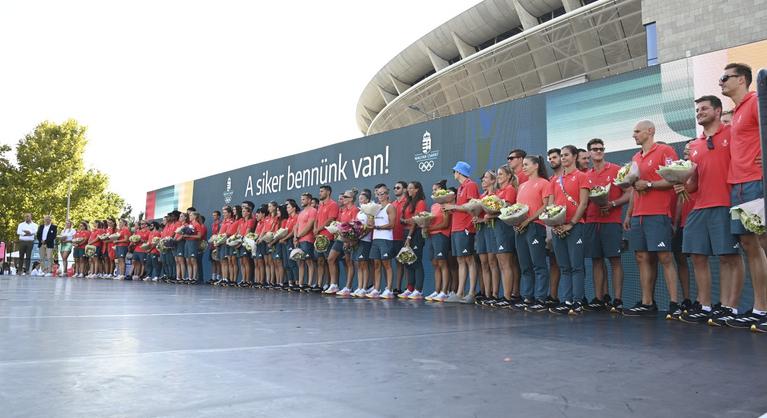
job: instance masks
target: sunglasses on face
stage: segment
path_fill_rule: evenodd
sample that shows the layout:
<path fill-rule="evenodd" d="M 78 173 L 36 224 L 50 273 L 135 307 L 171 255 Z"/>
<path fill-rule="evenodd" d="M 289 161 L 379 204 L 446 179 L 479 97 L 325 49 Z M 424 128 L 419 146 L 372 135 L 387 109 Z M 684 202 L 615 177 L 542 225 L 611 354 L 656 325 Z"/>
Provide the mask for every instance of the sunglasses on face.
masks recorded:
<path fill-rule="evenodd" d="M 601 147 L 592 147 L 590 150 L 590 151 L 595 152 L 604 152 L 605 150 L 605 148 Z"/>
<path fill-rule="evenodd" d="M 507 157 L 507 161 L 508 160 L 510 161 L 521 157 L 517 156 L 515 156 L 511 155 Z"/>
<path fill-rule="evenodd" d="M 736 74 L 723 74 L 719 79 L 720 82 L 723 83 L 727 82 L 730 78 L 736 77 L 740 76 Z"/>

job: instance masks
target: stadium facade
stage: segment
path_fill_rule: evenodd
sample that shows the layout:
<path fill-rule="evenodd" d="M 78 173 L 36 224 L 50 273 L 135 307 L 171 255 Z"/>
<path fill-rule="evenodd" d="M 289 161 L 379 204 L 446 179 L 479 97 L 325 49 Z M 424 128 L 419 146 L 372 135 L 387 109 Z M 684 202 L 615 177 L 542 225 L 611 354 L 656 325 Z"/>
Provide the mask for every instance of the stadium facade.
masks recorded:
<path fill-rule="evenodd" d="M 693 100 L 705 94 L 719 94 L 717 80 L 727 62 L 746 62 L 755 69 L 767 66 L 767 30 L 758 24 L 767 13 L 758 0 L 713 3 L 684 0 L 602 0 L 594 2 L 567 0 L 486 0 L 421 38 L 384 66 L 363 89 L 356 114 L 358 126 L 365 136 L 286 157 L 263 162 L 147 192 L 146 218 L 159 218 L 171 210 L 193 206 L 206 216 L 223 205 L 249 200 L 258 204 L 298 197 L 303 192 L 317 193 L 320 184 L 330 184 L 336 194 L 348 188 L 371 188 L 374 184 L 408 180 L 420 180 L 427 189 L 436 181 L 450 178 L 454 161 L 463 160 L 472 165 L 474 178 L 505 163 L 508 151 L 517 147 L 542 156 L 548 148 L 571 144 L 582 146 L 591 138 L 600 137 L 607 143 L 609 160 L 620 164 L 629 160 L 637 148 L 630 134 L 637 119 L 653 119 L 657 128 L 656 138 L 681 148 L 684 141 L 696 135 Z M 631 254 L 625 253 L 627 304 L 638 296 L 638 275 Z M 655 299 L 663 306 L 668 301 L 664 290 L 659 289 Z M 743 306 L 751 304 L 751 289 L 743 289 Z M 732 108 L 732 101 L 723 97 L 726 108 Z"/>

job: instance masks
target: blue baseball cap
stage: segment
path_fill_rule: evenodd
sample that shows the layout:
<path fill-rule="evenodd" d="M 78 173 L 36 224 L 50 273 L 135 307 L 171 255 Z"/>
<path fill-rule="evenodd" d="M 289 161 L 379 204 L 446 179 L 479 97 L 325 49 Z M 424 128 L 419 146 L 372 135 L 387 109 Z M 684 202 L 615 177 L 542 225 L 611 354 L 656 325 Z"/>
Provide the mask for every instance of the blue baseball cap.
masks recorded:
<path fill-rule="evenodd" d="M 471 166 L 467 163 L 463 161 L 458 161 L 454 167 L 453 166 L 453 171 L 455 171 L 461 174 L 466 177 L 470 177 L 471 170 Z"/>

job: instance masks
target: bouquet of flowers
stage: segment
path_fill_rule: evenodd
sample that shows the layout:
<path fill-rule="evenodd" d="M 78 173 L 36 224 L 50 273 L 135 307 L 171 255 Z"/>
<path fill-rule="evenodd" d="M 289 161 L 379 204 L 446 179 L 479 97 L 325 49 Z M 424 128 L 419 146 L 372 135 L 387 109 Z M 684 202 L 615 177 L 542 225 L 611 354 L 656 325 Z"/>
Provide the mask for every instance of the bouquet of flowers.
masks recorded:
<path fill-rule="evenodd" d="M 152 243 L 153 245 L 157 245 L 161 240 L 161 238 L 157 236 L 152 238 Z"/>
<path fill-rule="evenodd" d="M 275 241 L 277 241 L 283 238 L 288 234 L 288 230 L 285 228 L 280 228 L 276 231 L 275 231 L 273 239 Z"/>
<path fill-rule="evenodd" d="M 102 241 L 108 240 L 110 236 L 108 233 L 106 233 L 98 235 L 98 239 Z"/>
<path fill-rule="evenodd" d="M 660 167 L 656 171 L 662 178 L 672 184 L 684 184 L 694 173 L 696 169 L 696 166 L 693 162 L 685 160 L 676 160 L 664 166 Z M 679 193 L 682 197 L 682 201 L 686 201 L 690 198 L 689 194 L 685 189 Z"/>
<path fill-rule="evenodd" d="M 334 221 L 332 223 L 325 227 L 325 229 L 332 234 L 335 235 L 339 233 L 339 227 L 341 223 L 342 222 Z"/>
<path fill-rule="evenodd" d="M 370 202 L 365 204 L 360 205 L 360 210 L 369 217 L 375 217 L 382 208 L 383 207 L 379 204 Z"/>
<path fill-rule="evenodd" d="M 177 243 L 177 241 L 171 237 L 165 237 L 160 241 L 164 249 L 171 249 L 176 247 Z"/>
<path fill-rule="evenodd" d="M 253 232 L 248 232 L 242 240 L 242 244 L 245 248 L 248 251 L 252 253 L 255 251 L 256 247 L 256 240 L 258 239 L 258 235 Z"/>
<path fill-rule="evenodd" d="M 596 186 L 591 188 L 589 192 L 589 200 L 593 203 L 598 207 L 603 207 L 608 205 L 609 199 L 608 195 L 610 190 L 610 183 L 606 186 Z"/>
<path fill-rule="evenodd" d="M 740 205 L 735 206 L 730 209 L 732 219 L 740 219 L 745 229 L 753 233 L 761 235 L 767 232 L 767 228 L 765 225 L 765 218 L 764 199 L 760 198 L 752 201 L 746 202 Z"/>
<path fill-rule="evenodd" d="M 461 204 L 461 208 L 474 215 L 478 215 L 483 208 L 482 201 L 479 199 L 472 199 L 462 205 Z"/>
<path fill-rule="evenodd" d="M 141 236 L 139 235 L 131 235 L 129 238 L 129 242 L 136 244 L 137 243 L 141 242 Z"/>
<path fill-rule="evenodd" d="M 140 246 L 144 251 L 149 251 L 151 248 L 151 244 L 149 243 L 145 243 Z"/>
<path fill-rule="evenodd" d="M 112 240 L 116 240 L 120 238 L 120 234 L 118 233 L 115 233 L 108 235 L 108 239 Z"/>
<path fill-rule="evenodd" d="M 318 252 L 322 253 L 326 251 L 329 247 L 330 245 L 330 241 L 325 235 L 319 234 L 316 238 L 314 244 L 314 249 Z"/>
<path fill-rule="evenodd" d="M 96 253 L 97 247 L 94 245 L 86 245 L 85 250 L 85 256 L 88 257 L 93 257 Z"/>
<path fill-rule="evenodd" d="M 513 226 L 519 225 L 527 219 L 529 208 L 528 206 L 520 203 L 516 203 L 512 205 L 502 208 L 500 212 L 499 219 L 508 225 Z"/>
<path fill-rule="evenodd" d="M 438 190 L 431 196 L 432 200 L 436 203 L 442 204 L 451 202 L 453 200 L 455 193 L 449 190 L 441 189 L 443 190 Z"/>
<path fill-rule="evenodd" d="M 307 255 L 304 251 L 299 248 L 295 248 L 290 252 L 289 257 L 291 260 L 296 261 L 301 261 L 307 259 Z"/>
<path fill-rule="evenodd" d="M 72 243 L 75 245 L 79 245 L 83 243 L 85 240 L 85 238 L 83 237 L 76 237 L 72 239 Z"/>
<path fill-rule="evenodd" d="M 549 226 L 558 226 L 564 224 L 566 219 L 566 210 L 565 206 L 557 205 L 549 205 L 545 207 L 543 213 L 539 217 L 539 219 Z"/>
<path fill-rule="evenodd" d="M 262 241 L 266 243 L 272 243 L 270 242 L 274 241 L 274 233 L 270 231 L 264 232 L 261 236 Z"/>
<path fill-rule="evenodd" d="M 200 251 L 204 251 L 207 250 L 208 246 L 208 242 L 204 240 L 200 240 L 199 245 L 199 246 Z"/>
<path fill-rule="evenodd" d="M 632 161 L 623 166 L 618 172 L 615 179 L 613 183 L 617 186 L 625 189 L 633 185 L 639 178 L 639 169 L 636 163 Z"/>
<path fill-rule="evenodd" d="M 194 228 L 190 225 L 185 225 L 176 229 L 175 233 L 181 235 L 192 235 L 196 232 Z"/>
<path fill-rule="evenodd" d="M 397 261 L 402 264 L 410 265 L 416 262 L 418 258 L 413 250 L 408 246 L 404 246 L 399 252 L 396 257 Z"/>
<path fill-rule="evenodd" d="M 346 243 L 348 243 L 352 246 L 361 238 L 365 235 L 365 225 L 358 220 L 354 220 L 350 222 L 344 222 L 339 225 L 339 230 L 338 235 L 340 239 Z"/>
<path fill-rule="evenodd" d="M 421 233 L 423 238 L 428 238 L 428 231 L 424 228 L 428 227 L 431 223 L 435 216 L 430 212 L 424 211 L 413 215 L 412 220 L 417 226 L 421 228 Z"/>
<path fill-rule="evenodd" d="M 500 212 L 502 208 L 506 207 L 506 202 L 500 198 L 496 195 L 488 195 L 481 199 L 481 204 L 486 213 L 491 214 L 496 214 Z"/>
<path fill-rule="evenodd" d="M 164 252 L 168 250 L 168 249 L 164 244 L 164 242 L 161 238 L 155 245 L 156 249 L 161 252 Z"/>
<path fill-rule="evenodd" d="M 243 240 L 243 237 L 239 234 L 235 234 L 230 237 L 228 237 L 225 244 L 231 247 L 237 247 L 242 244 Z"/>

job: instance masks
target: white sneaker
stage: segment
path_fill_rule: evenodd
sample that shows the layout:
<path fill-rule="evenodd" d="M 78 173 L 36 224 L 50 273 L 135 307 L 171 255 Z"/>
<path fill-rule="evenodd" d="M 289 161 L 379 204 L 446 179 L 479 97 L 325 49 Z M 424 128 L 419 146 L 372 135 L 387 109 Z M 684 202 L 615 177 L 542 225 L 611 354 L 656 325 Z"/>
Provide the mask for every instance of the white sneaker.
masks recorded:
<path fill-rule="evenodd" d="M 399 294 L 398 297 L 398 298 L 402 299 L 406 299 L 410 296 L 411 292 L 410 290 L 405 290 L 405 291 Z"/>
<path fill-rule="evenodd" d="M 436 302 L 445 302 L 449 296 L 444 293 L 445 292 L 441 292 L 436 296 L 432 299 L 432 300 Z"/>
<path fill-rule="evenodd" d="M 46 277 L 51 277 L 54 276 L 50 273 L 47 273 L 43 276 Z"/>
<path fill-rule="evenodd" d="M 351 295 L 351 292 L 349 288 L 345 287 L 339 291 L 334 294 L 339 297 L 347 297 Z"/>
<path fill-rule="evenodd" d="M 408 299 L 413 300 L 419 300 L 423 299 L 423 296 L 421 292 L 417 290 L 415 290 L 409 295 Z"/>
<path fill-rule="evenodd" d="M 438 294 L 435 290 L 433 293 L 425 297 L 425 300 L 428 301 L 432 301 Z"/>
<path fill-rule="evenodd" d="M 383 293 L 380 294 L 380 297 L 384 299 L 393 299 L 394 297 L 394 293 L 392 292 L 387 288 L 386 288 Z"/>
<path fill-rule="evenodd" d="M 353 297 L 363 297 L 365 296 L 365 292 L 363 289 L 359 288 L 358 288 L 350 295 Z"/>
<path fill-rule="evenodd" d="M 114 280 L 123 280 L 125 276 L 119 275 L 112 278 Z"/>
<path fill-rule="evenodd" d="M 334 294 L 338 292 L 339 290 L 337 285 L 335 284 L 331 284 L 327 289 L 322 292 L 325 294 Z"/>
<path fill-rule="evenodd" d="M 365 293 L 368 294 L 372 292 L 374 290 L 378 290 L 376 289 L 372 286 L 365 290 Z"/>
<path fill-rule="evenodd" d="M 374 289 L 371 291 L 366 293 L 366 297 L 369 298 L 374 299 L 378 299 L 380 296 L 380 294 L 378 290 Z"/>
<path fill-rule="evenodd" d="M 156 282 L 160 279 L 157 277 L 153 277 L 151 280 L 151 281 Z"/>
<path fill-rule="evenodd" d="M 148 277 L 146 277 L 142 280 L 144 281 L 148 281 L 151 279 Z"/>

